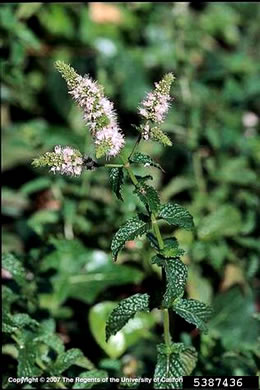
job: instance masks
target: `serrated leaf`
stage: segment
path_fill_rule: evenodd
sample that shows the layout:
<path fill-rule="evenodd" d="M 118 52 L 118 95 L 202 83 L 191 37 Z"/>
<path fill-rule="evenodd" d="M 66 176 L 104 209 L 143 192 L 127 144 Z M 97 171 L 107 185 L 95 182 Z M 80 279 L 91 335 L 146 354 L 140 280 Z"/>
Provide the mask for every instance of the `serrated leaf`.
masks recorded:
<path fill-rule="evenodd" d="M 188 274 L 187 267 L 182 261 L 177 258 L 165 258 L 159 255 L 157 255 L 152 258 L 152 262 L 164 268 L 166 275 L 166 290 L 163 299 L 162 305 L 165 307 L 170 307 L 174 300 L 179 297 L 183 295 L 186 282 Z"/>
<path fill-rule="evenodd" d="M 73 348 L 69 350 L 60 354 L 57 359 L 53 366 L 51 368 L 51 374 L 54 375 L 58 375 L 60 374 L 69 368 L 72 364 L 77 364 L 77 360 L 83 357 L 84 356 L 81 350 L 80 350 L 76 348 Z"/>
<path fill-rule="evenodd" d="M 118 199 L 123 200 L 121 193 L 121 187 L 123 183 L 124 177 L 123 168 L 119 167 L 116 167 L 109 170 L 109 179 L 112 189 L 115 193 Z"/>
<path fill-rule="evenodd" d="M 188 322 L 194 324 L 195 326 L 203 331 L 207 331 L 206 323 L 209 319 L 213 313 L 213 309 L 209 306 L 202 302 L 198 301 L 194 299 L 178 299 L 173 305 L 173 310 Z"/>
<path fill-rule="evenodd" d="M 163 240 L 164 244 L 164 247 L 161 251 L 160 249 L 160 254 L 164 257 L 169 258 L 173 258 L 182 256 L 185 252 L 183 249 L 179 248 L 179 244 L 176 238 L 172 237 L 171 238 L 167 238 Z"/>
<path fill-rule="evenodd" d="M 158 163 L 154 162 L 150 156 L 142 153 L 137 152 L 136 154 L 135 152 L 133 156 L 132 156 L 130 161 L 133 163 L 139 163 L 144 165 L 144 167 L 153 166 L 163 171 L 162 167 Z"/>
<path fill-rule="evenodd" d="M 186 347 L 181 343 L 176 344 L 171 344 L 170 348 L 163 344 L 159 344 L 157 347 L 157 362 L 154 375 L 154 389 L 178 389 L 182 388 L 182 382 L 172 380 L 175 378 L 179 378 L 190 375 L 196 365 L 197 359 L 197 353 L 193 347 Z"/>
<path fill-rule="evenodd" d="M 106 325 L 106 342 L 111 335 L 115 335 L 128 321 L 131 318 L 138 312 L 143 311 L 149 311 L 149 298 L 148 294 L 136 294 L 123 300 L 115 307 L 108 318 Z"/>
<path fill-rule="evenodd" d="M 85 381 L 79 382 L 74 384 L 72 388 L 75 389 L 91 389 L 94 385 L 99 384 L 100 384 L 102 379 L 107 378 L 108 378 L 108 375 L 106 371 L 102 370 L 92 370 L 90 371 L 82 372 L 79 376 L 79 378 L 85 378 L 89 380 L 90 381 L 83 382 Z M 94 380 L 92 381 L 91 382 L 91 377 Z"/>
<path fill-rule="evenodd" d="M 117 359 L 131 346 L 136 344 L 139 340 L 143 340 L 145 338 L 151 338 L 153 334 L 149 331 L 155 324 L 155 318 L 151 312 L 137 312 L 135 316 L 127 322 L 125 326 L 113 336 L 110 337 L 106 343 L 106 324 L 111 313 L 116 307 L 118 303 L 109 301 L 105 301 L 95 305 L 89 310 L 89 324 L 91 332 L 96 342 L 111 359 Z"/>
<path fill-rule="evenodd" d="M 159 214 L 159 218 L 163 218 L 165 220 L 170 224 L 181 227 L 187 230 L 192 230 L 194 227 L 193 218 L 189 212 L 183 207 L 175 203 L 168 203 L 166 204 L 161 206 Z"/>
<path fill-rule="evenodd" d="M 139 236 L 143 235 L 147 230 L 148 226 L 145 216 L 139 215 L 136 216 L 130 219 L 122 226 L 119 229 L 114 236 L 111 245 L 113 259 L 116 260 L 118 253 L 124 245 L 126 241 L 132 240 Z"/>
<path fill-rule="evenodd" d="M 30 377 L 37 376 L 41 374 L 41 370 L 37 367 L 35 365 L 37 354 L 37 343 L 34 339 L 34 334 L 32 333 L 23 332 L 22 336 L 20 339 L 21 343 L 19 347 L 18 364 L 17 377 Z"/>
<path fill-rule="evenodd" d="M 35 320 L 31 318 L 28 314 L 24 313 L 18 313 L 13 315 L 9 314 L 5 309 L 3 312 L 2 331 L 5 333 L 12 333 L 18 329 L 20 329 L 26 326 L 29 326 L 33 328 L 39 326 L 39 323 Z"/>
<path fill-rule="evenodd" d="M 61 339 L 58 335 L 54 334 L 46 333 L 35 338 L 35 340 L 43 343 L 55 351 L 59 354 L 63 353 L 64 351 L 64 345 Z"/>
<path fill-rule="evenodd" d="M 12 318 L 10 314 L 5 310 L 3 310 L 2 313 L 2 332 L 5 333 L 13 333 L 17 328 L 14 324 L 12 320 Z"/>
<path fill-rule="evenodd" d="M 12 316 L 13 323 L 18 327 L 16 328 L 21 328 L 27 325 L 31 326 L 32 327 L 38 327 L 39 325 L 39 323 L 35 320 L 31 318 L 28 314 L 24 313 L 17 313 Z"/>
<path fill-rule="evenodd" d="M 160 206 L 160 201 L 159 196 L 157 192 L 153 187 L 146 184 L 141 185 L 135 189 L 135 192 L 144 204 L 150 211 L 151 212 L 157 212 Z"/>
<path fill-rule="evenodd" d="M 26 282 L 26 273 L 24 268 L 21 263 L 14 255 L 10 254 L 3 254 L 2 257 L 2 266 L 5 270 L 9 271 L 12 275 L 17 284 L 21 286 L 24 286 Z"/>
<path fill-rule="evenodd" d="M 154 235 L 153 233 L 148 232 L 147 235 L 148 240 L 150 241 L 151 247 L 157 250 L 161 256 L 168 258 L 171 258 L 178 257 L 182 256 L 185 252 L 183 249 L 179 248 L 179 244 L 176 238 L 175 237 L 171 237 L 163 239 L 164 247 L 162 250 L 160 250 L 157 239 Z"/>

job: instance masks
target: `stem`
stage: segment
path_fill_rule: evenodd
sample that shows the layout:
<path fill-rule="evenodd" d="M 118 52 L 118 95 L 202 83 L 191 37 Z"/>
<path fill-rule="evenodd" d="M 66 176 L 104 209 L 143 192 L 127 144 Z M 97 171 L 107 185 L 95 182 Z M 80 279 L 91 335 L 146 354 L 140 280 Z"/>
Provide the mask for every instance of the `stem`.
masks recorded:
<path fill-rule="evenodd" d="M 163 309 L 163 313 L 164 336 L 165 343 L 168 348 L 170 348 L 171 340 L 170 330 L 169 325 L 169 312 L 167 308 Z M 159 248 L 161 251 L 164 247 L 164 244 L 160 230 L 159 226 L 157 222 L 156 217 L 154 213 L 152 213 L 151 216 L 151 220 L 153 228 L 153 230 L 158 242 Z M 127 158 L 122 154 L 121 155 L 121 159 L 128 174 L 134 186 L 138 186 L 138 181 L 135 176 L 130 166 L 130 164 Z"/>
<path fill-rule="evenodd" d="M 124 165 L 124 167 L 127 171 L 132 182 L 133 182 L 134 186 L 137 186 L 138 185 L 138 181 L 135 176 L 130 166 L 130 164 L 128 160 L 122 153 L 121 155 L 121 159 Z"/>
<path fill-rule="evenodd" d="M 141 140 L 141 136 L 142 138 L 141 134 L 139 134 L 137 139 L 131 152 L 128 159 L 130 159 L 134 152 L 137 146 L 140 142 Z"/>
<path fill-rule="evenodd" d="M 151 215 L 152 224 L 154 232 L 158 242 L 159 248 L 161 251 L 164 247 L 164 244 L 159 227 L 155 216 L 153 212 Z"/>
<path fill-rule="evenodd" d="M 103 166 L 110 168 L 123 167 L 123 164 L 106 164 Z"/>
<path fill-rule="evenodd" d="M 169 347 L 171 343 L 171 338 L 169 324 L 169 313 L 168 309 L 163 309 L 163 316 L 164 334 L 164 338 L 166 346 Z"/>

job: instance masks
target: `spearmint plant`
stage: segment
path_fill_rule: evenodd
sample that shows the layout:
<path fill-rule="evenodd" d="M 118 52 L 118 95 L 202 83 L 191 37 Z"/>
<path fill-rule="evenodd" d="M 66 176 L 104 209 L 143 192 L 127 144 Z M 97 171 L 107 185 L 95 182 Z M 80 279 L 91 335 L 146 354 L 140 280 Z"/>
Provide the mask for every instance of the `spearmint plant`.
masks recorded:
<path fill-rule="evenodd" d="M 159 305 L 155 306 L 147 293 L 143 294 L 139 293 L 122 300 L 111 312 L 106 324 L 106 340 L 117 333 L 138 312 L 147 312 L 157 307 L 162 313 L 164 332 L 162 341 L 157 347 L 157 362 L 154 373 L 154 388 L 179 388 L 181 382 L 172 382 L 170 378 L 190 375 L 196 365 L 197 353 L 193 347 L 188 347 L 181 343 L 173 343 L 170 331 L 169 311 L 173 311 L 190 323 L 194 325 L 202 331 L 206 331 L 206 324 L 212 313 L 212 309 L 202 302 L 184 297 L 188 273 L 187 267 L 180 258 L 185 253 L 179 246 L 177 239 L 173 237 L 163 237 L 160 230 L 160 224 L 164 223 L 188 230 L 194 230 L 193 218 L 190 213 L 182 206 L 176 203 L 161 204 L 159 195 L 154 187 L 147 183 L 151 176 L 137 176 L 134 172 L 134 167 L 138 164 L 148 168 L 152 166 L 162 169 L 150 156 L 136 151 L 140 142 L 150 140 L 159 142 L 166 146 L 172 146 L 172 142 L 161 128 L 171 104 L 170 88 L 174 78 L 173 74 L 169 73 L 164 76 L 161 81 L 157 82 L 153 91 L 148 93 L 137 109 L 142 121 L 137 128 L 139 135 L 131 153 L 127 155 L 125 151 L 125 137 L 119 126 L 116 113 L 112 103 L 105 97 L 103 87 L 86 75 L 82 77 L 70 66 L 58 60 L 56 67 L 66 82 L 71 96 L 82 109 L 85 122 L 92 135 L 95 146 L 96 160 L 106 156 L 106 160 L 116 159 L 103 164 L 71 147 L 57 145 L 53 152 L 48 152 L 33 161 L 35 167 L 49 166 L 51 173 L 73 176 L 80 176 L 85 169 L 92 170 L 103 167 L 107 168 L 112 189 L 119 200 L 123 200 L 121 192 L 127 175 L 133 185 L 134 192 L 144 205 L 144 211 L 132 216 L 121 226 L 112 239 L 111 248 L 113 258 L 116 262 L 119 253 L 127 242 L 141 236 L 145 235 L 154 252 L 151 263 L 160 267 L 162 276 L 162 294 Z"/>

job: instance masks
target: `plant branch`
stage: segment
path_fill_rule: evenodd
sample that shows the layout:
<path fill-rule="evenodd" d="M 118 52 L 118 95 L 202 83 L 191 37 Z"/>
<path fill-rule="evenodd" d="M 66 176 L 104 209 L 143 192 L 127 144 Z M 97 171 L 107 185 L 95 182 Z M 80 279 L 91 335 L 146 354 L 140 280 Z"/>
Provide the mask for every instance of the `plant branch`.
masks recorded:
<path fill-rule="evenodd" d="M 169 323 L 169 312 L 167 308 L 163 309 L 163 318 L 164 334 L 164 338 L 166 346 L 169 348 L 171 343 L 171 339 Z M 151 220 L 153 228 L 154 233 L 157 239 L 160 250 L 164 249 L 164 244 L 162 236 L 154 213 L 151 213 Z M 128 158 L 127 160 L 123 154 L 121 154 L 121 158 L 125 168 L 131 180 L 135 187 L 138 185 L 138 180 L 137 180 L 131 167 Z"/>

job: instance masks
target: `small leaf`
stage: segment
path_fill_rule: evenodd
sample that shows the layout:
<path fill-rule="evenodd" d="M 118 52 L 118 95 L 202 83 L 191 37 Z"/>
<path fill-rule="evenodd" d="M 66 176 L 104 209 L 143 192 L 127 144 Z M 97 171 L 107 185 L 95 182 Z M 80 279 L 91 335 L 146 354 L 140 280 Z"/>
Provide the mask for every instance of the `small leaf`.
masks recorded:
<path fill-rule="evenodd" d="M 172 146 L 172 143 L 168 136 L 158 127 L 156 126 L 151 128 L 151 138 L 155 141 L 157 141 L 161 143 L 162 145 L 167 146 Z"/>
<path fill-rule="evenodd" d="M 111 335 L 115 335 L 128 321 L 131 318 L 137 313 L 135 312 L 144 311 L 149 311 L 149 298 L 148 294 L 136 294 L 132 296 L 123 300 L 114 308 L 109 317 L 106 324 L 106 342 Z"/>
<path fill-rule="evenodd" d="M 136 152 L 138 153 L 133 153 L 135 154 L 131 157 L 130 162 L 135 163 L 139 163 L 144 165 L 144 167 L 151 166 L 153 166 L 163 171 L 162 167 L 158 163 L 154 162 L 150 156 L 142 153 Z"/>
<path fill-rule="evenodd" d="M 58 375 L 68 369 L 71 365 L 76 364 L 77 364 L 77 360 L 83 357 L 83 355 L 82 351 L 76 348 L 73 348 L 69 350 L 60 354 L 57 359 L 53 366 L 51 368 L 51 374 L 54 375 Z"/>
<path fill-rule="evenodd" d="M 75 383 L 72 388 L 75 389 L 91 389 L 94 385 L 99 384 L 101 383 L 101 379 L 108 378 L 108 375 L 106 371 L 102 370 L 92 370 L 90 371 L 82 372 L 79 376 L 79 378 L 86 378 L 90 380 L 88 381 L 84 382 L 84 381 Z M 93 380 L 92 382 L 91 380 L 92 378 Z"/>
<path fill-rule="evenodd" d="M 157 212 L 159 208 L 160 204 L 160 201 L 159 196 L 157 192 L 153 187 L 146 184 L 141 185 L 135 189 L 135 194 L 136 192 L 138 196 L 145 206 L 147 206 L 151 213 L 152 212 Z"/>
<path fill-rule="evenodd" d="M 177 204 L 168 203 L 166 204 L 161 206 L 161 208 L 159 214 L 159 218 L 163 218 L 165 220 L 170 224 L 178 226 L 183 228 L 187 230 L 192 230 L 194 227 L 193 221 L 193 217 L 191 215 L 185 208 Z"/>
<path fill-rule="evenodd" d="M 10 254 L 3 254 L 2 257 L 2 266 L 5 270 L 9 271 L 12 275 L 17 284 L 21 286 L 24 286 L 26 282 L 26 273 L 24 268 L 21 263 L 14 255 Z"/>
<path fill-rule="evenodd" d="M 206 322 L 207 322 L 213 313 L 213 309 L 209 306 L 202 302 L 198 301 L 194 299 L 178 299 L 173 305 L 173 310 L 188 322 L 194 324 L 195 326 L 203 331 L 207 330 Z"/>
<path fill-rule="evenodd" d="M 190 375 L 195 367 L 197 360 L 197 353 L 193 347 L 186 347 L 181 343 L 176 344 L 171 344 L 170 348 L 163 344 L 159 344 L 157 347 L 157 362 L 154 375 L 154 389 L 178 389 L 182 388 L 182 381 L 173 381 L 172 378 L 179 378 Z M 169 378 L 169 381 L 166 380 Z"/>
<path fill-rule="evenodd" d="M 63 353 L 64 351 L 64 345 L 61 339 L 58 335 L 53 333 L 46 332 L 42 334 L 35 338 L 35 341 L 38 341 L 43 343 L 55 351 L 59 354 Z"/>
<path fill-rule="evenodd" d="M 17 328 L 13 322 L 12 319 L 11 315 L 6 311 L 8 310 L 3 310 L 2 313 L 2 332 L 5 333 L 13 333 Z"/>
<path fill-rule="evenodd" d="M 154 234 L 147 232 L 147 237 L 150 242 L 151 247 L 157 250 L 161 256 L 165 257 L 166 258 L 173 258 L 182 256 L 185 252 L 183 249 L 179 248 L 179 244 L 176 238 L 174 237 L 167 238 L 163 239 L 164 247 L 162 250 L 160 250 L 157 239 L 154 235 Z"/>
<path fill-rule="evenodd" d="M 115 193 L 118 199 L 123 200 L 121 194 L 121 187 L 123 183 L 124 177 L 123 168 L 116 167 L 109 170 L 109 179 L 112 189 Z"/>
<path fill-rule="evenodd" d="M 179 297 L 183 295 L 186 282 L 188 274 L 187 267 L 182 261 L 177 258 L 170 258 L 166 259 L 159 255 L 157 255 L 152 258 L 152 262 L 164 268 L 166 275 L 166 279 L 167 283 L 166 287 L 166 291 L 164 295 L 162 305 L 165 307 L 170 307 L 174 300 Z"/>
<path fill-rule="evenodd" d="M 179 248 L 179 244 L 176 238 L 172 237 L 173 238 L 167 238 L 163 240 L 164 244 L 164 247 L 161 251 L 160 249 L 160 254 L 164 257 L 169 258 L 173 258 L 182 256 L 185 252 L 183 249 Z"/>
<path fill-rule="evenodd" d="M 124 245 L 126 241 L 133 240 L 137 237 L 144 234 L 147 230 L 148 226 L 145 216 L 143 216 L 139 214 L 139 215 L 134 217 L 130 219 L 122 226 L 118 230 L 113 238 L 111 246 L 113 258 L 116 260 L 118 253 Z"/>
<path fill-rule="evenodd" d="M 40 375 L 41 371 L 40 369 L 35 366 L 35 363 L 37 355 L 37 343 L 34 339 L 34 334 L 28 332 L 23 332 L 22 336 L 20 339 L 21 343 L 19 347 L 18 364 L 17 376 L 20 377 L 31 377 Z"/>
<path fill-rule="evenodd" d="M 157 239 L 154 235 L 153 233 L 148 232 L 146 235 L 148 239 L 150 242 L 151 247 L 157 250 L 159 250 L 159 247 Z"/>
<path fill-rule="evenodd" d="M 39 326 L 39 323 L 35 320 L 31 318 L 28 314 L 24 313 L 17 313 L 12 316 L 12 320 L 14 324 L 17 328 L 23 328 L 23 327 L 28 325 L 32 327 L 36 327 Z"/>

